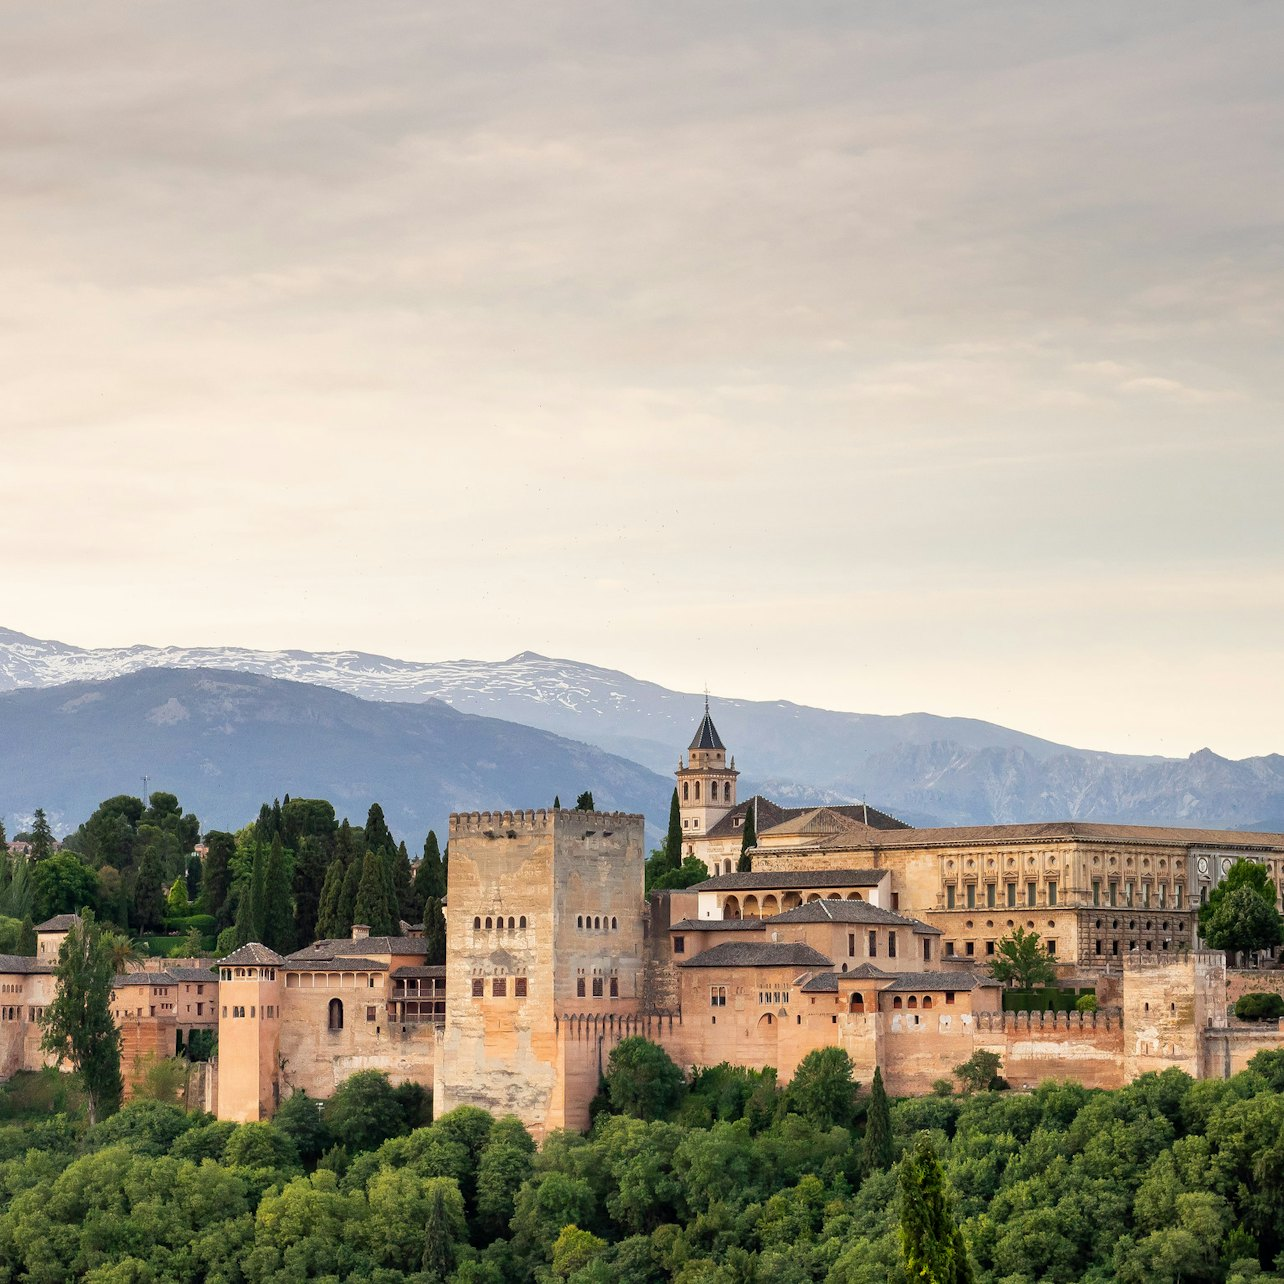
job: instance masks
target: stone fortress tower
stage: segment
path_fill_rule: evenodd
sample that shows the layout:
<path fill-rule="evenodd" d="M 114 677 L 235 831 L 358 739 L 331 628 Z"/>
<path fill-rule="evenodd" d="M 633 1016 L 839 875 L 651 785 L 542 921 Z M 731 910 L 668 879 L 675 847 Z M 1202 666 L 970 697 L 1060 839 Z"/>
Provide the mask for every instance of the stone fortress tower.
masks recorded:
<path fill-rule="evenodd" d="M 638 1012 L 643 962 L 643 816 L 616 813 L 540 810 L 451 815 L 447 904 L 447 1015 L 438 1048 L 434 1094 L 438 1113 L 462 1104 L 477 1104 L 496 1113 L 515 1113 L 538 1132 L 567 1125 L 568 1102 L 576 1120 L 597 1088 L 597 1045 L 563 1036 L 576 1023 L 613 1028 Z"/>
<path fill-rule="evenodd" d="M 685 764 L 680 758 L 676 777 L 684 838 L 702 838 L 737 805 L 736 786 L 738 774 L 734 765 L 734 757 L 728 765 L 726 749 L 712 721 L 706 695 L 704 715 L 691 742 Z"/>
<path fill-rule="evenodd" d="M 280 1101 L 281 967 L 284 961 L 280 955 L 260 944 L 250 942 L 219 962 L 218 1002 L 220 1006 L 219 1035 L 219 1117 L 245 1123 L 271 1117 Z"/>

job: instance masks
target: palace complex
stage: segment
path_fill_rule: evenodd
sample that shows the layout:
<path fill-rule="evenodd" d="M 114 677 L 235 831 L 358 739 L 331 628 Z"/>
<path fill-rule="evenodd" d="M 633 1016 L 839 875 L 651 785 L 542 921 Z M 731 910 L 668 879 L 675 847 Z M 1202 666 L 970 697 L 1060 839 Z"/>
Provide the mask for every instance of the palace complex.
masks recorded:
<path fill-rule="evenodd" d="M 684 854 L 704 860 L 711 877 L 687 889 L 644 895 L 644 819 L 637 815 L 559 810 L 481 812 L 450 817 L 446 965 L 429 967 L 423 931 L 403 924 L 403 935 L 319 941 L 286 957 L 251 942 L 209 969 L 169 967 L 119 976 L 112 1007 L 124 1034 L 126 1070 L 182 1048 L 197 1031 L 218 1030 L 218 1055 L 203 1078 L 201 1103 L 227 1120 L 259 1120 L 298 1088 L 322 1098 L 360 1068 L 432 1086 L 438 1112 L 466 1103 L 518 1116 L 538 1135 L 558 1127 L 583 1128 L 610 1048 L 629 1034 L 653 1038 L 683 1067 L 723 1063 L 775 1068 L 785 1081 L 808 1051 L 834 1044 L 847 1050 L 863 1083 L 879 1065 L 892 1094 L 925 1093 L 979 1049 L 994 1051 L 1014 1089 L 1059 1077 L 1106 1088 L 1174 1065 L 1197 1077 L 1224 1077 L 1263 1048 L 1284 1046 L 1280 1022 L 1241 1024 L 1227 1014 L 1236 996 L 1253 989 L 1284 990 L 1284 970 L 1228 971 L 1225 955 L 1199 948 L 1197 909 L 1236 860 L 1262 861 L 1278 890 L 1284 880 L 1284 835 L 1070 822 L 918 829 L 866 805 L 785 809 L 764 798 L 737 799 L 737 774 L 707 709 L 677 774 Z M 71 922 L 65 915 L 40 926 L 37 958 L 0 957 L 0 1075 L 40 1065 L 38 1016 L 51 997 L 57 947 Z M 1096 991 L 1096 1012 L 1008 1012 L 987 966 L 999 940 L 1018 927 L 1037 931 L 1057 963 L 1061 984 Z M 756 837 L 746 870 L 738 869 L 750 816 Z"/>

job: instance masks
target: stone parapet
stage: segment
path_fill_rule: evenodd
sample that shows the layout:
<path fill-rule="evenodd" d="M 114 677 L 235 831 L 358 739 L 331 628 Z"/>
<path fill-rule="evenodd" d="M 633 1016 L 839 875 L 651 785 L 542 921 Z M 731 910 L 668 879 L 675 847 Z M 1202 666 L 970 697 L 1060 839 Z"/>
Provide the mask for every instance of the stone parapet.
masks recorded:
<path fill-rule="evenodd" d="M 1012 1034 L 1030 1037 L 1044 1031 L 1054 1038 L 1077 1030 L 1089 1032 L 1122 1030 L 1123 1019 L 1122 1008 L 1106 1008 L 1092 1012 L 1066 1011 L 979 1013 L 973 1018 L 978 1032 Z"/>
<path fill-rule="evenodd" d="M 451 836 L 467 834 L 487 834 L 491 836 L 514 836 L 518 833 L 545 833 L 557 817 L 573 818 L 581 823 L 595 822 L 602 825 L 619 824 L 627 820 L 643 820 L 640 814 L 598 811 L 589 812 L 565 809 L 504 810 L 464 813 L 452 813 L 449 817 L 449 832 Z"/>

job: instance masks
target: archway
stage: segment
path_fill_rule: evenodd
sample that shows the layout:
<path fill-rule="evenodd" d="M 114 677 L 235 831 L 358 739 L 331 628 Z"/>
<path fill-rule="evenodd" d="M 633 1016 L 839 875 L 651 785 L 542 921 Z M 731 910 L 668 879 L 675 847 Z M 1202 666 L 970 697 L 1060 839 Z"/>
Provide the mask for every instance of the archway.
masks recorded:
<path fill-rule="evenodd" d="M 853 992 L 850 997 L 849 1004 L 849 1011 L 854 1014 L 864 1012 L 864 1006 L 863 995 L 859 992 Z"/>
<path fill-rule="evenodd" d="M 724 919 L 741 919 L 741 914 L 740 904 L 737 897 L 733 896 L 727 896 L 724 902 L 723 909 L 723 915 Z"/>
<path fill-rule="evenodd" d="M 750 894 L 745 897 L 742 906 L 742 914 L 744 918 L 760 918 L 758 899 L 754 895 Z"/>
<path fill-rule="evenodd" d="M 343 1007 L 342 1000 L 333 997 L 328 1004 L 328 1028 L 331 1032 L 342 1030 L 344 1024 Z"/>
<path fill-rule="evenodd" d="M 777 899 L 774 894 L 769 894 L 763 897 L 761 905 L 761 914 L 763 918 L 775 915 L 779 912 L 779 907 Z"/>
<path fill-rule="evenodd" d="M 802 902 L 800 894 L 796 892 L 788 892 L 783 895 L 782 906 L 784 912 L 800 906 Z"/>

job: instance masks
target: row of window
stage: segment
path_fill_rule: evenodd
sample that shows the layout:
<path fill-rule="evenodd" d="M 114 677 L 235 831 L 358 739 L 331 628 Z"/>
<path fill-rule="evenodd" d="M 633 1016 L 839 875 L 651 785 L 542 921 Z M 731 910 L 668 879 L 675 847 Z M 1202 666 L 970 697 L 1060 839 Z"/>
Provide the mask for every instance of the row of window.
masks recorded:
<path fill-rule="evenodd" d="M 221 968 L 220 973 L 222 981 L 229 981 L 235 979 L 243 979 L 271 981 L 275 981 L 275 968 L 239 967 L 235 968 Z"/>
<path fill-rule="evenodd" d="M 474 919 L 474 930 L 493 930 L 505 931 L 505 919 L 503 915 L 481 917 L 477 915 Z M 513 916 L 509 916 L 506 921 L 506 926 L 508 931 L 518 930 L 525 931 L 527 927 L 527 918 L 523 915 L 515 920 Z"/>
<path fill-rule="evenodd" d="M 577 977 L 576 988 L 577 997 L 583 998 L 588 996 L 586 992 L 586 981 L 591 979 L 591 998 L 604 998 L 604 981 L 609 981 L 608 996 L 613 999 L 619 997 L 619 986 L 618 977 L 614 976 L 607 978 L 596 976 L 589 978 Z"/>
<path fill-rule="evenodd" d="M 618 919 L 614 916 L 599 916 L 577 915 L 577 928 L 583 930 L 618 930 Z"/>
<path fill-rule="evenodd" d="M 780 1006 L 789 1002 L 789 991 L 759 991 L 758 996 L 758 1001 L 760 1005 Z"/>
<path fill-rule="evenodd" d="M 230 1010 L 232 1019 L 246 1018 L 246 1007 L 242 1005 L 233 1005 Z M 275 1005 L 264 1005 L 262 1014 L 265 1019 L 272 1019 L 278 1014 Z M 249 1005 L 249 1018 L 254 1018 L 256 1014 L 256 1005 Z M 229 1007 L 225 1004 L 222 1008 L 222 1017 L 226 1019 L 229 1015 Z M 331 1007 L 335 1004 L 339 1004 L 339 1000 L 332 1000 Z"/>
<path fill-rule="evenodd" d="M 1055 956 L 1057 952 L 1057 942 L 1055 938 L 1043 938 L 1042 944 L 1049 955 Z M 963 945 L 963 957 L 974 957 L 976 953 L 976 941 L 965 941 Z M 984 943 L 986 956 L 993 956 L 995 952 L 996 941 L 987 939 Z M 946 956 L 956 955 L 956 943 L 952 941 L 946 941 L 944 947 Z"/>
<path fill-rule="evenodd" d="M 1169 908 L 1168 884 L 1143 881 L 1139 890 L 1133 881 L 1110 880 L 1104 889 L 1100 878 L 1092 881 L 1092 904 L 1096 905 L 1152 907 L 1152 886 L 1155 890 L 1155 902 L 1158 909 Z M 963 893 L 966 909 L 978 909 L 978 883 L 965 883 Z M 997 908 L 999 886 L 992 881 L 984 884 L 984 903 L 986 908 Z M 1009 880 L 1004 886 L 1004 901 L 1007 908 L 1018 907 L 1018 883 Z M 1026 881 L 1024 889 L 1024 906 L 1033 907 L 1039 904 L 1037 881 Z M 1058 881 L 1046 881 L 1044 904 L 1050 907 L 1058 905 Z M 945 908 L 951 910 L 957 908 L 958 892 L 956 883 L 946 883 L 945 888 Z M 1173 885 L 1173 909 L 1183 909 L 1183 886 L 1179 883 Z"/>
<path fill-rule="evenodd" d="M 683 781 L 683 801 L 701 801 L 701 781 Z M 722 783 L 722 802 L 731 803 L 732 793 L 732 788 L 730 780 Z M 710 801 L 715 803 L 719 801 L 719 782 L 715 781 L 710 783 Z"/>
<path fill-rule="evenodd" d="M 512 977 L 513 983 L 513 996 L 521 999 L 528 996 L 527 977 Z M 508 977 L 494 977 L 492 981 L 492 997 L 506 997 Z M 485 978 L 475 976 L 472 980 L 472 997 L 485 997 Z"/>

